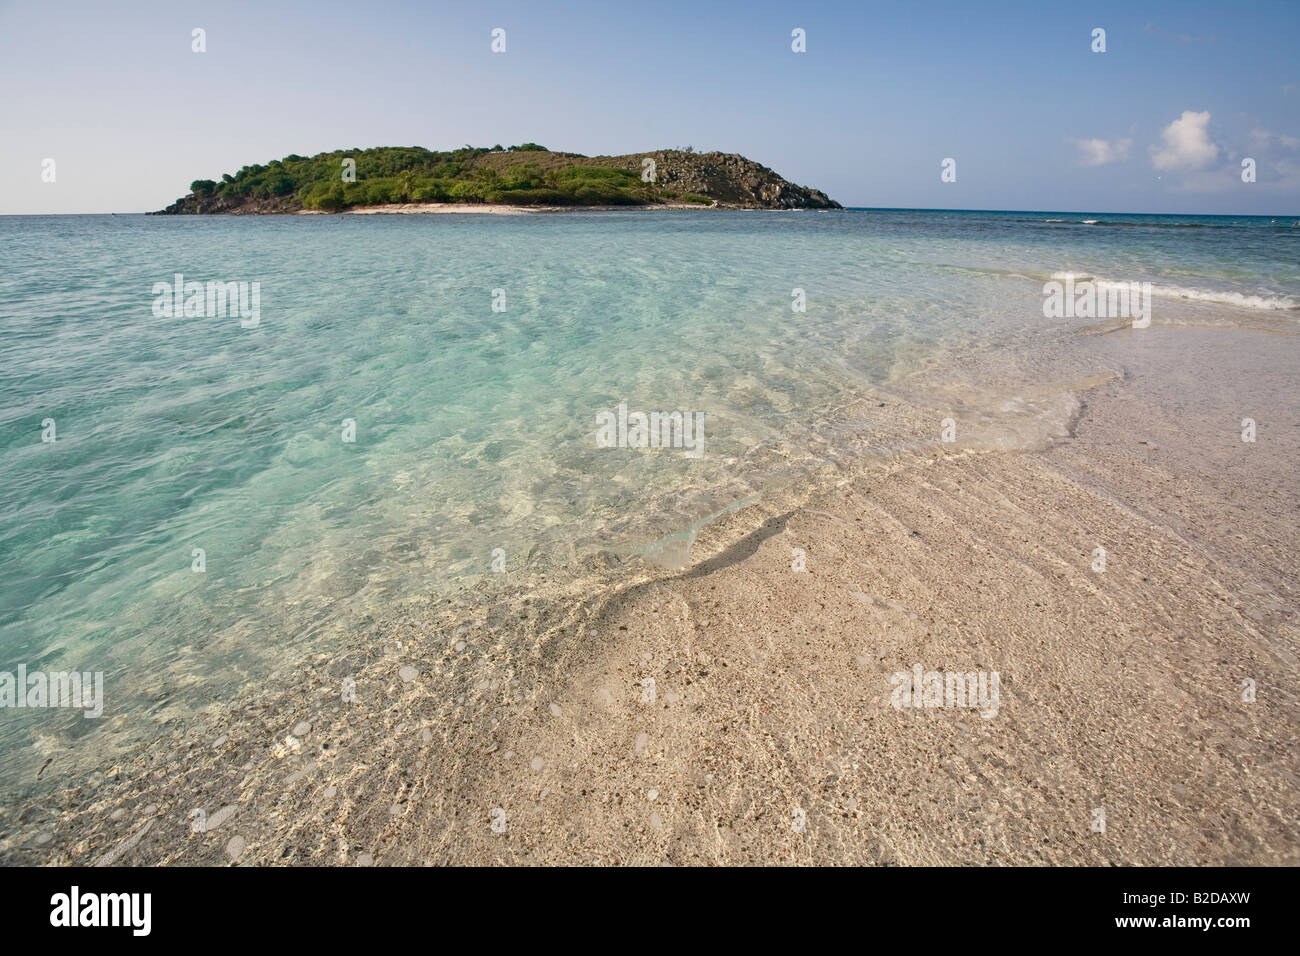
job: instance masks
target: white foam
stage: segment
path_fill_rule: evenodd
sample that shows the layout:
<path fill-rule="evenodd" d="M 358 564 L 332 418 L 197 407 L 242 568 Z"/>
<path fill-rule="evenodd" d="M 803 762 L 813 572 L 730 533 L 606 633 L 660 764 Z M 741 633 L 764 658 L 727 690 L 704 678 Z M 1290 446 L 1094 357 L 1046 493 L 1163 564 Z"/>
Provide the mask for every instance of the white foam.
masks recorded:
<path fill-rule="evenodd" d="M 1154 296 L 1228 305 L 1240 308 L 1271 311 L 1300 309 L 1300 297 L 1278 293 L 1248 293 L 1226 290 L 1216 290 L 1182 286 L 1164 285 L 1153 283 L 1150 291 Z M 1098 278 L 1086 273 L 1056 271 L 1049 277 L 1054 280 L 1072 280 L 1077 283 L 1094 282 L 1099 288 L 1128 287 L 1132 282 Z"/>
<path fill-rule="evenodd" d="M 1153 285 L 1152 290 L 1154 295 L 1170 298 L 1178 298 L 1231 305 L 1238 307 L 1263 310 L 1291 310 L 1300 309 L 1300 297 L 1278 294 L 1249 294 L 1231 291 L 1208 290 L 1177 286 Z"/>

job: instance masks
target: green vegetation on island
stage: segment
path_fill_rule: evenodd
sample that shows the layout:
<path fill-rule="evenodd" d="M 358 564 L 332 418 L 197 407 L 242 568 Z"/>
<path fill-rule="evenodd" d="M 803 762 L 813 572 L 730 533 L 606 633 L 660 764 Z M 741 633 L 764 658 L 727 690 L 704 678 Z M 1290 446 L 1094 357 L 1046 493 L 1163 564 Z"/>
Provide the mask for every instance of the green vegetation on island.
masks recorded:
<path fill-rule="evenodd" d="M 353 207 L 419 203 L 474 203 L 545 206 L 609 206 L 662 204 L 666 203 L 781 208 L 839 208 L 822 193 L 789 184 L 772 171 L 735 154 L 697 153 L 689 148 L 600 158 L 552 151 L 532 142 L 517 146 L 467 147 L 450 151 L 434 151 L 418 147 L 387 147 L 333 151 L 310 157 L 291 155 L 264 165 L 254 163 L 217 180 L 194 180 L 190 194 L 161 212 L 166 213 L 269 213 L 307 210 L 339 213 Z M 642 174 L 653 169 L 653 179 Z"/>

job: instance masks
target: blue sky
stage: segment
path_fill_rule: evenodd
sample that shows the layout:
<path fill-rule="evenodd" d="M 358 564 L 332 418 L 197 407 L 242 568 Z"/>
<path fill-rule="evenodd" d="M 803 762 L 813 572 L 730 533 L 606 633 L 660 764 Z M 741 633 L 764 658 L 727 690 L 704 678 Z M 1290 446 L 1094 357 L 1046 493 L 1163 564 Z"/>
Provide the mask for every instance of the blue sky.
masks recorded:
<path fill-rule="evenodd" d="M 918 2 L 750 3 L 730 2 L 478 3 L 74 2 L 0 2 L 0 213 L 135 212 L 160 208 L 188 191 L 189 182 L 274 158 L 356 146 L 421 145 L 432 148 L 533 142 L 592 155 L 685 146 L 740 152 L 852 206 L 879 206 L 1295 215 L 1300 209 L 1300 0 L 1247 3 L 1035 3 Z M 807 53 L 791 52 L 791 30 L 806 30 Z M 939 181 L 944 158 L 956 159 L 957 182 Z M 494 27 L 506 29 L 506 53 L 490 52 Z M 1256 160 L 1257 182 L 1241 182 L 1243 157 Z M 206 53 L 190 51 L 194 27 L 206 30 Z M 1106 30 L 1106 53 L 1092 53 L 1092 30 Z M 41 182 L 45 158 L 55 159 L 56 180 Z"/>

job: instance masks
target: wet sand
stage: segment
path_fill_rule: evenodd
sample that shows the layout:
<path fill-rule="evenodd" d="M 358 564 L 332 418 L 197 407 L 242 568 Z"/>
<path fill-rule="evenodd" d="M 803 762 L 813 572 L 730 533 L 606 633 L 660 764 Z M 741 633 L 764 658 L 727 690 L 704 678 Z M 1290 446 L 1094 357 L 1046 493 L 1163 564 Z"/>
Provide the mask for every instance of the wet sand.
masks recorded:
<path fill-rule="evenodd" d="M 844 473 L 805 495 L 771 495 L 704 528 L 683 571 L 590 560 L 579 600 L 559 583 L 535 577 L 511 601 L 485 587 L 470 611 L 435 602 L 356 634 L 351 644 L 266 680 L 252 699 L 213 705 L 128 761 L 109 767 L 39 807 L 6 807 L 0 821 L 4 861 L 70 864 L 899 864 L 1297 864 L 1297 599 L 1294 563 L 1300 532 L 1298 337 L 1250 330 L 1155 328 L 1090 335 L 1084 348 L 1125 372 L 1088 390 L 1062 436 L 1037 451 L 972 451 L 960 441 Z M 920 665 L 924 671 L 997 671 L 1001 684 L 996 716 L 961 708 L 898 709 L 891 705 L 890 675 Z M 1241 418 L 1257 420 L 1257 442 L 1241 442 Z M 794 549 L 805 551 L 806 571 L 793 571 Z M 1097 547 L 1106 549 L 1105 571 L 1093 571 Z"/>

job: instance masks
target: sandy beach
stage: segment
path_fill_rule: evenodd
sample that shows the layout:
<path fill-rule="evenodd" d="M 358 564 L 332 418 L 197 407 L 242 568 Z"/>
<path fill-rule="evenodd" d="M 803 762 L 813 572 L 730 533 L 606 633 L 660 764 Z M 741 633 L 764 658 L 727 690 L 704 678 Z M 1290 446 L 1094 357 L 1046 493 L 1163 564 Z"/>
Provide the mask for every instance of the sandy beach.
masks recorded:
<path fill-rule="evenodd" d="M 1300 540 L 1295 336 L 1260 330 L 1156 327 L 1082 336 L 1085 352 L 1123 372 L 1095 380 L 1045 447 L 1008 452 L 941 445 L 843 469 L 817 485 L 762 499 L 703 528 L 680 572 L 639 562 L 588 561 L 580 589 L 538 578 L 469 596 L 470 612 L 435 602 L 356 634 L 350 645 L 271 676 L 252 698 L 211 706 L 126 762 L 106 768 L 38 808 L 5 809 L 7 861 L 64 864 L 886 864 L 1297 864 L 1295 543 Z M 998 673 L 1001 691 L 995 714 L 960 708 L 900 709 L 891 704 L 891 674 L 922 670 Z M 1257 442 L 1241 441 L 1242 418 L 1258 420 Z"/>
<path fill-rule="evenodd" d="M 519 205 L 488 203 L 450 203 L 410 203 L 352 207 L 345 210 L 346 214 L 368 215 L 381 214 L 457 214 L 518 215 L 548 213 L 628 210 L 703 209 L 717 208 L 716 202 L 713 206 L 690 203 L 662 203 L 649 205 L 595 206 L 559 206 Z M 298 215 L 323 215 L 330 214 L 319 210 L 302 210 Z"/>
<path fill-rule="evenodd" d="M 345 211 L 349 214 L 364 215 L 387 214 L 473 214 L 496 215 L 517 215 L 558 211 L 562 207 L 527 206 L 478 203 L 411 203 L 353 207 Z M 303 210 L 299 215 L 319 215 L 328 213 L 315 210 Z"/>

